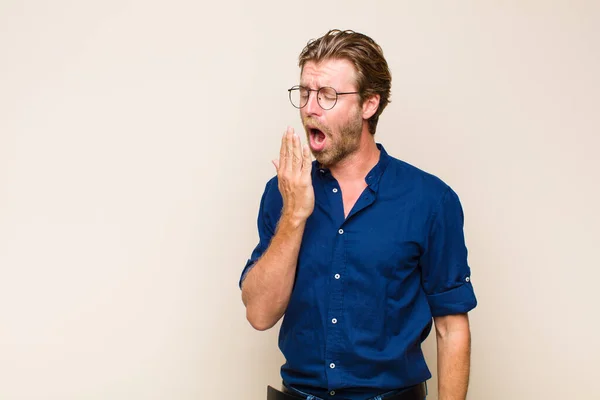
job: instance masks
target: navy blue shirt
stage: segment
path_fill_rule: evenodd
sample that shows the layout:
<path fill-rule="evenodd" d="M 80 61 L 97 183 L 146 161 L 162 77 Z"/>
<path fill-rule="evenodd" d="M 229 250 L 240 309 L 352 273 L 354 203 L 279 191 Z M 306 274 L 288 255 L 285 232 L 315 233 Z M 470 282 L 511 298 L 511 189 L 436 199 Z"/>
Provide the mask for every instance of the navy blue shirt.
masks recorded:
<path fill-rule="evenodd" d="M 295 283 L 279 334 L 279 346 L 286 360 L 281 369 L 282 379 L 287 386 L 327 399 L 352 398 L 368 398 L 394 389 L 405 388 L 431 378 L 420 345 L 431 331 L 432 317 L 468 312 L 477 305 L 471 281 L 463 230 L 463 211 L 457 194 L 438 178 L 390 156 L 379 143 L 380 160 L 366 177 L 367 186 L 345 219 L 340 186 L 330 172 L 313 161 L 312 180 L 315 196 L 315 209 L 307 221 L 298 259 Z M 244 269 L 240 281 L 240 286 L 246 274 L 267 248 L 275 231 L 283 207 L 276 176 L 267 183 L 261 202 L 258 218 L 259 241 Z"/>

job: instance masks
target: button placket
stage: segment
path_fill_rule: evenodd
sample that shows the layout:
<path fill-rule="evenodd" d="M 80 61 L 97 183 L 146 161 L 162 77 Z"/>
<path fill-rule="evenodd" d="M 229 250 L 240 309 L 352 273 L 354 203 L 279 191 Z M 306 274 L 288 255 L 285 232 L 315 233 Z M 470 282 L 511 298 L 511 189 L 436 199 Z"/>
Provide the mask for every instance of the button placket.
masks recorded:
<path fill-rule="evenodd" d="M 346 237 L 341 236 L 346 234 L 344 227 L 345 221 L 341 218 L 337 223 L 337 236 L 334 232 L 335 238 L 335 246 L 329 278 L 332 283 L 332 289 L 330 295 L 329 306 L 327 312 L 327 321 L 329 321 L 329 329 L 327 331 L 327 341 L 325 355 L 325 360 L 329 361 L 326 365 L 328 380 L 332 387 L 337 387 L 341 382 L 341 373 L 344 368 L 337 364 L 343 351 L 343 344 L 344 340 L 339 324 L 338 317 L 342 318 L 343 312 L 343 285 L 341 280 L 341 276 L 344 272 L 346 267 L 344 255 L 347 244 Z M 342 207 L 341 194 L 341 189 L 335 184 L 328 187 L 331 203 L 336 207 Z"/>

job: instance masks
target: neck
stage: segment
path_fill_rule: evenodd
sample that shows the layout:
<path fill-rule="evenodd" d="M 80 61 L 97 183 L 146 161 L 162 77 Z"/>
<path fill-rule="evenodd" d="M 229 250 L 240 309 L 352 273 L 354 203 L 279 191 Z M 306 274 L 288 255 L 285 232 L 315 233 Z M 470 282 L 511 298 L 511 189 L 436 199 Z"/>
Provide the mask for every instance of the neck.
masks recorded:
<path fill-rule="evenodd" d="M 379 161 L 380 153 L 375 141 L 374 136 L 367 131 L 363 131 L 358 149 L 353 153 L 330 168 L 332 175 L 339 181 L 351 181 L 364 180 L 366 176 L 370 171 Z"/>

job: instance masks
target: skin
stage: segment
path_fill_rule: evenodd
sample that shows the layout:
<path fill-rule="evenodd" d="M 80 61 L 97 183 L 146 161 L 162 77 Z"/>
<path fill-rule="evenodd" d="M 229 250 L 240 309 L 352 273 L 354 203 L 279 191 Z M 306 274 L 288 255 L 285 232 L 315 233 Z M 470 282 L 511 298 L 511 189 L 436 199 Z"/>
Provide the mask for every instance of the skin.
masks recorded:
<path fill-rule="evenodd" d="M 434 317 L 434 321 L 436 329 L 437 355 L 438 389 L 438 400 L 465 400 L 467 393 L 469 381 L 470 369 L 471 337 L 468 316 L 468 314 L 459 314 L 438 317 Z"/>
<path fill-rule="evenodd" d="M 251 325 L 258 330 L 267 330 L 274 326 L 285 313 L 292 291 L 300 246 L 307 220 L 314 210 L 314 194 L 311 177 L 311 152 L 320 165 L 329 169 L 340 185 L 343 198 L 344 212 L 346 217 L 360 195 L 366 187 L 365 177 L 380 159 L 374 136 L 368 131 L 368 120 L 378 109 L 380 97 L 376 95 L 364 100 L 362 105 L 358 94 L 339 96 L 335 107 L 324 111 L 318 104 L 315 92 L 311 92 L 307 105 L 299 110 L 308 143 L 313 128 L 321 130 L 326 136 L 324 149 L 318 151 L 308 145 L 302 145 L 299 137 L 290 126 L 282 136 L 279 160 L 272 160 L 277 172 L 279 189 L 283 200 L 282 214 L 269 247 L 247 275 L 242 285 L 242 300 L 246 308 L 246 316 Z M 470 344 L 469 324 L 466 315 L 435 317 L 438 352 L 439 400 L 465 399 L 468 384 Z M 319 63 L 307 62 L 302 69 L 300 84 L 311 89 L 330 86 L 341 92 L 357 91 L 355 67 L 349 61 L 342 59 L 329 59 Z"/>

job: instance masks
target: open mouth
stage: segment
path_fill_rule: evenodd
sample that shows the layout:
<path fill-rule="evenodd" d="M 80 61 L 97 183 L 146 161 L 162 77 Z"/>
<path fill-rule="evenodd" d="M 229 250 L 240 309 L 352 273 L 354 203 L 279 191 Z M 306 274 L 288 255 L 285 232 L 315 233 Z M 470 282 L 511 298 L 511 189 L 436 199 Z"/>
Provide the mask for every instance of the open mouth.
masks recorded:
<path fill-rule="evenodd" d="M 318 152 L 323 150 L 325 146 L 326 140 L 326 135 L 320 130 L 316 128 L 308 128 L 309 136 L 309 144 L 312 150 L 313 151 Z"/>

